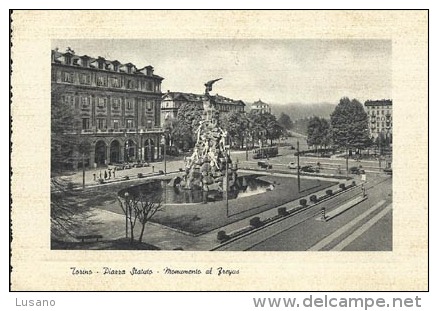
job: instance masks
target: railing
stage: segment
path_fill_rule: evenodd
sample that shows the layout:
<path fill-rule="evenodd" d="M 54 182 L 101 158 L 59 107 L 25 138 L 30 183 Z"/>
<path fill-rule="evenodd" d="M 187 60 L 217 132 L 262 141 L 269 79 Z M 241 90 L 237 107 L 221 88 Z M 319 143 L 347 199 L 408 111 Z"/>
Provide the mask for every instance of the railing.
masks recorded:
<path fill-rule="evenodd" d="M 151 128 L 139 128 L 141 129 L 133 128 L 123 128 L 115 129 L 111 128 L 101 129 L 83 129 L 81 130 L 81 134 L 87 135 L 94 134 L 111 134 L 132 133 L 138 133 L 138 134 L 155 132 L 162 133 L 165 131 L 162 128 L 158 127 L 155 127 Z"/>

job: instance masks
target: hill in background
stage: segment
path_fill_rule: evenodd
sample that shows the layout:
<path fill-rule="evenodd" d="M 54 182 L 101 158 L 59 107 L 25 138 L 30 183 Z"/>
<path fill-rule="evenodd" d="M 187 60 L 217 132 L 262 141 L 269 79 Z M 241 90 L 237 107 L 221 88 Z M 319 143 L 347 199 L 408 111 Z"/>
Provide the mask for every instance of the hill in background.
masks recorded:
<path fill-rule="evenodd" d="M 292 121 L 303 119 L 315 116 L 326 118 L 330 118 L 330 115 L 334 110 L 336 106 L 335 104 L 325 103 L 313 103 L 309 104 L 295 103 L 289 104 L 271 104 L 271 112 L 278 118 L 283 111 L 286 114 L 290 117 Z"/>

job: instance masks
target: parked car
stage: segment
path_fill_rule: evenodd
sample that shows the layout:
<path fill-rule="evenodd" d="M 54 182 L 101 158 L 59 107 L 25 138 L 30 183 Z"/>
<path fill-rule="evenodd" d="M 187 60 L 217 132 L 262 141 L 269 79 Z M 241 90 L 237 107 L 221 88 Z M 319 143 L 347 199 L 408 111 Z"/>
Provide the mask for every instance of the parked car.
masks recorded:
<path fill-rule="evenodd" d="M 272 165 L 268 163 L 270 162 L 267 161 L 258 161 L 257 165 L 262 168 L 267 169 L 272 169 Z"/>
<path fill-rule="evenodd" d="M 319 171 L 320 170 L 316 167 L 314 167 L 310 165 L 305 165 L 307 166 L 302 166 L 300 169 L 300 171 L 310 173 L 318 173 Z"/>
<path fill-rule="evenodd" d="M 292 162 L 290 162 L 287 167 L 290 169 L 297 169 L 298 167 L 296 163 Z"/>
<path fill-rule="evenodd" d="M 366 172 L 362 169 L 358 167 L 351 167 L 349 170 L 350 173 L 353 174 L 360 175 L 365 173 Z"/>
<path fill-rule="evenodd" d="M 392 168 L 387 168 L 383 169 L 383 172 L 389 175 L 392 175 Z"/>

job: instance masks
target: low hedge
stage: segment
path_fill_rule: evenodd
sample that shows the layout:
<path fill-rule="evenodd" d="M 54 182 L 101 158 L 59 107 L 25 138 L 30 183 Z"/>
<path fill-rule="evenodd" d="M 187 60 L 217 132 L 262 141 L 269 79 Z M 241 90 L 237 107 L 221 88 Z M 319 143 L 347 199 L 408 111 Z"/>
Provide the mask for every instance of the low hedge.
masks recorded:
<path fill-rule="evenodd" d="M 287 212 L 286 207 L 281 207 L 277 209 L 278 213 L 278 215 L 285 216 L 287 215 Z"/>
<path fill-rule="evenodd" d="M 309 198 L 312 203 L 316 203 L 318 200 L 317 196 L 315 195 L 311 195 L 310 198 Z"/>
<path fill-rule="evenodd" d="M 250 225 L 256 228 L 259 227 L 261 227 L 263 224 L 260 219 L 260 217 L 254 217 L 250 219 Z"/>
<path fill-rule="evenodd" d="M 224 230 L 222 230 L 217 233 L 217 240 L 222 242 L 225 241 L 226 241 L 231 238 L 228 236 Z"/>

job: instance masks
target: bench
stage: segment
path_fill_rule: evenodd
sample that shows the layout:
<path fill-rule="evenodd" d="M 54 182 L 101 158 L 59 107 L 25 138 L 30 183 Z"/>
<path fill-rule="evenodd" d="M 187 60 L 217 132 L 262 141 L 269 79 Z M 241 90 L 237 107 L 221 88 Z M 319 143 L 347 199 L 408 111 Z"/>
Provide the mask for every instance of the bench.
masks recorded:
<path fill-rule="evenodd" d="M 83 236 L 79 236 L 75 237 L 79 240 L 81 240 L 82 244 L 85 240 L 90 240 L 95 239 L 96 241 L 96 242 L 103 238 L 102 235 L 81 235 Z"/>

